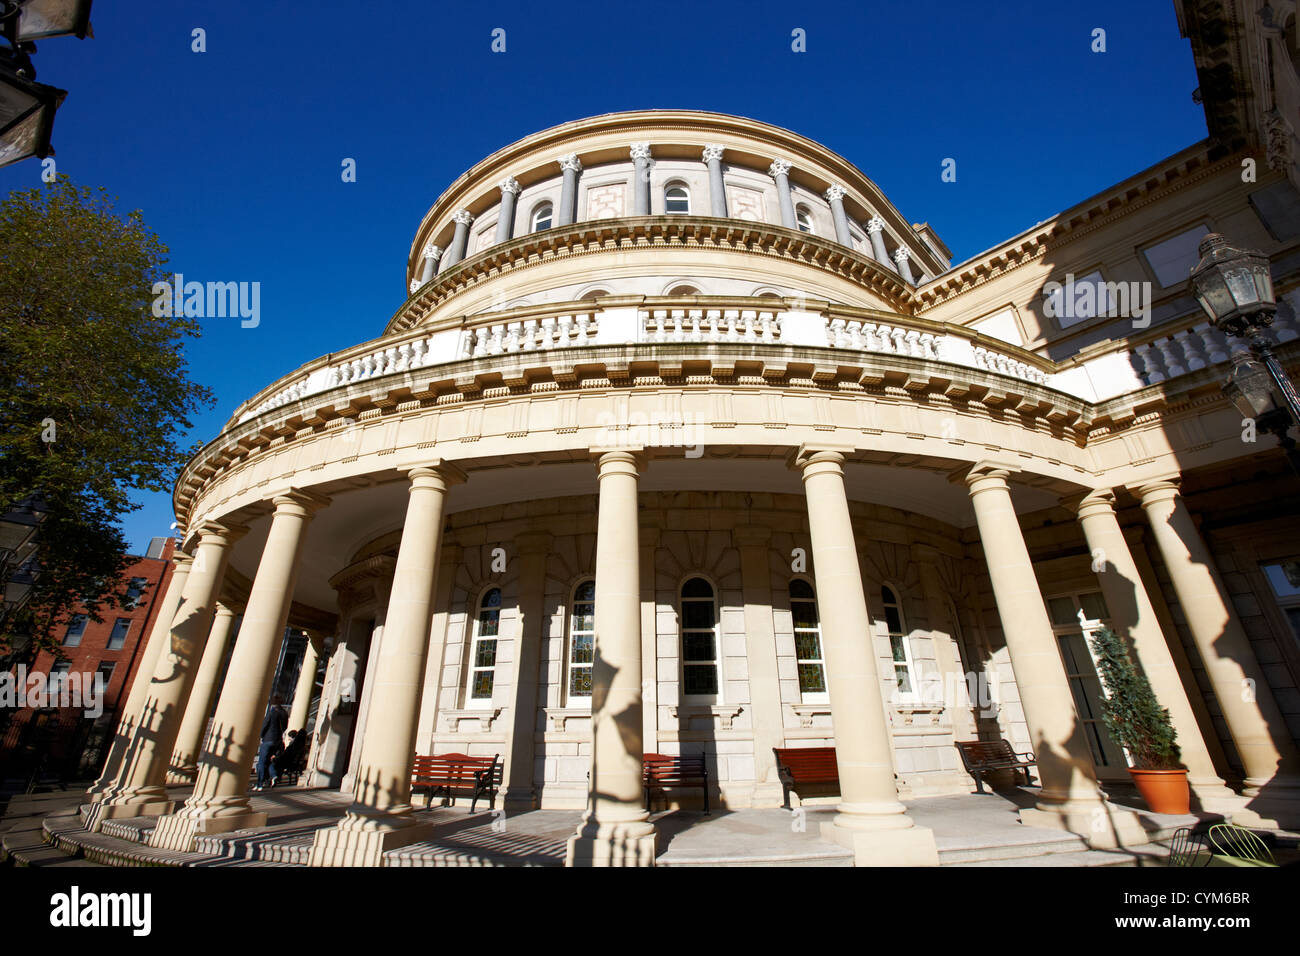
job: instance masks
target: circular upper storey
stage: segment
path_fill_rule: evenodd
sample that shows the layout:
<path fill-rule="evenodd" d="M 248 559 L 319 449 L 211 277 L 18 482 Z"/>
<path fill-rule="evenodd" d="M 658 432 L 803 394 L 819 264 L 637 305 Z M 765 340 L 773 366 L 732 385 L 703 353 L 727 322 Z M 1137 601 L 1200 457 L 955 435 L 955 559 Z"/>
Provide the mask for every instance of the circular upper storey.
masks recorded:
<path fill-rule="evenodd" d="M 950 253 L 928 227 L 910 225 L 873 182 L 843 157 L 794 132 L 745 118 L 702 111 L 654 110 L 608 114 L 567 123 L 529 136 L 490 155 L 457 179 L 424 215 L 411 247 L 405 276 L 411 296 L 388 324 L 389 333 L 436 322 L 441 318 L 609 295 L 806 296 L 899 312 L 909 288 L 948 269 Z M 780 244 L 787 265 L 775 270 L 765 252 Z M 591 253 L 610 252 L 597 263 Z"/>

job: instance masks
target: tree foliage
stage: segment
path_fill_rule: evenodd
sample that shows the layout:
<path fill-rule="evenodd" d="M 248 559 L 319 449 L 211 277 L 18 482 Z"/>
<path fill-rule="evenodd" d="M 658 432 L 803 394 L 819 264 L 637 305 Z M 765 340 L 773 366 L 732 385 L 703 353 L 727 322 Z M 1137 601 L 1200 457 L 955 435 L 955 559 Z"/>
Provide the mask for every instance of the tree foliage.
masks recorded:
<path fill-rule="evenodd" d="M 62 177 L 41 188 L 11 193 L 0 205 L 0 508 L 38 495 L 47 513 L 38 533 L 36 559 L 40 571 L 28 603 L 0 624 L 0 645 L 33 638 L 32 649 L 53 645 L 53 628 L 72 605 L 117 604 L 124 588 L 125 544 L 117 522 L 136 507 L 130 500 L 132 492 L 168 490 L 190 451 L 180 446 L 193 412 L 213 401 L 209 390 L 190 381 L 182 346 L 200 330 L 191 319 L 152 314 L 153 284 L 162 279 L 167 250 L 136 210 L 120 217 L 105 190 L 79 187 Z"/>
<path fill-rule="evenodd" d="M 1181 769 L 1179 750 L 1168 710 L 1160 705 L 1145 675 L 1138 670 L 1123 639 L 1108 628 L 1101 628 L 1090 638 L 1100 678 L 1106 690 L 1106 695 L 1101 702 L 1103 722 L 1114 740 L 1128 751 L 1136 769 L 1164 770 Z"/>

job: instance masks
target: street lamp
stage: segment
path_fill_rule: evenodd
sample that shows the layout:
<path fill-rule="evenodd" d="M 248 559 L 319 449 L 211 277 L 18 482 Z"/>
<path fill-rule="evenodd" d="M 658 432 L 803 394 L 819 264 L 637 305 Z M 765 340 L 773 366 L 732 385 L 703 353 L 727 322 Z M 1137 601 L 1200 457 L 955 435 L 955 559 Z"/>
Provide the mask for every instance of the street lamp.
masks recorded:
<path fill-rule="evenodd" d="M 1300 401 L 1295 388 L 1276 359 L 1264 334 L 1271 325 L 1277 308 L 1268 258 L 1258 251 L 1234 248 L 1221 234 L 1211 233 L 1201 241 L 1198 251 L 1201 258 L 1189 275 L 1195 296 L 1214 327 L 1249 344 L 1249 351 L 1234 351 L 1231 375 L 1223 390 L 1245 417 L 1254 419 L 1257 426 L 1276 435 L 1299 475 L 1300 465 L 1293 440 L 1288 435 L 1289 428 L 1300 422 Z"/>
<path fill-rule="evenodd" d="M 71 35 L 80 38 L 92 35 L 89 23 L 91 0 L 0 0 L 0 33 L 9 45 L 0 49 L 0 168 L 32 157 L 45 158 L 53 153 L 50 143 L 55 112 L 66 96 L 66 91 L 37 82 L 30 55 L 36 51 L 34 40 Z"/>
<path fill-rule="evenodd" d="M 88 35 L 93 38 L 90 22 L 91 0 L 8 0 L 3 5 L 10 8 L 17 7 L 17 17 L 12 38 L 13 42 L 24 42 L 71 35 L 83 40 Z"/>

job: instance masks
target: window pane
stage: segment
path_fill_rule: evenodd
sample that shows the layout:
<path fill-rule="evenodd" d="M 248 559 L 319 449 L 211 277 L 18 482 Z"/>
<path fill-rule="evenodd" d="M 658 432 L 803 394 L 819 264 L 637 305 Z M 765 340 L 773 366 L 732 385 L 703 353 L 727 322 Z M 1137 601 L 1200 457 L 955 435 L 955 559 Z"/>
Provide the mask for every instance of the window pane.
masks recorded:
<path fill-rule="evenodd" d="M 572 628 L 575 631 L 590 631 L 594 630 L 594 605 L 588 603 L 586 604 L 576 604 L 573 609 Z"/>
<path fill-rule="evenodd" d="M 791 610 L 794 627 L 798 629 L 815 629 L 818 625 L 816 606 L 813 602 L 805 601 L 794 601 L 791 606 Z"/>
<path fill-rule="evenodd" d="M 476 646 L 475 662 L 474 667 L 491 667 L 495 665 L 496 645 L 496 640 L 480 640 Z"/>
<path fill-rule="evenodd" d="M 493 588 L 485 594 L 481 607 L 486 608 L 499 608 L 501 604 L 501 591 L 497 588 Z"/>
<path fill-rule="evenodd" d="M 475 699 L 490 699 L 492 695 L 493 682 L 494 676 L 492 671 L 482 671 L 474 673 L 471 697 Z"/>
<path fill-rule="evenodd" d="M 705 580 L 701 578 L 696 578 L 688 581 L 683 587 L 682 592 L 682 596 L 686 598 L 697 597 L 702 597 L 713 598 L 713 590 L 710 584 Z"/>
<path fill-rule="evenodd" d="M 799 633 L 795 635 L 797 657 L 801 660 L 819 660 L 822 658 L 819 639 L 817 633 Z"/>
<path fill-rule="evenodd" d="M 888 632 L 897 634 L 902 632 L 902 624 L 899 612 L 896 607 L 886 606 L 885 611 Z"/>
<path fill-rule="evenodd" d="M 66 646 L 74 647 L 79 645 L 87 624 L 87 619 L 85 615 L 75 615 L 71 620 L 68 626 L 63 643 Z"/>
<path fill-rule="evenodd" d="M 589 664 L 593 662 L 594 656 L 594 638 L 590 635 L 578 635 L 573 637 L 571 655 L 571 663 L 576 664 Z"/>
<path fill-rule="evenodd" d="M 905 663 L 907 659 L 904 638 L 897 635 L 891 635 L 890 639 L 893 661 Z"/>
<path fill-rule="evenodd" d="M 684 693 L 688 695 L 713 695 L 717 693 L 717 682 L 716 665 L 687 665 L 683 670 Z"/>
<path fill-rule="evenodd" d="M 1108 610 L 1101 593 L 1097 592 L 1080 594 L 1080 601 L 1085 617 L 1090 620 L 1101 620 L 1109 617 Z"/>
<path fill-rule="evenodd" d="M 825 692 L 824 672 L 822 664 L 800 664 L 798 668 L 800 688 L 801 693 L 821 693 Z"/>
<path fill-rule="evenodd" d="M 492 610 L 480 612 L 479 621 L 479 635 L 489 637 L 494 637 L 498 634 L 499 616 L 499 611 Z"/>
<path fill-rule="evenodd" d="M 1049 612 L 1054 625 L 1070 625 L 1079 623 L 1077 613 L 1073 600 L 1067 596 L 1048 599 Z"/>
<path fill-rule="evenodd" d="M 588 602 L 594 601 L 594 581 L 586 581 L 579 585 L 575 590 L 575 601 Z"/>
<path fill-rule="evenodd" d="M 802 579 L 795 579 L 790 582 L 789 589 L 789 594 L 792 599 L 813 599 L 815 596 L 811 585 L 806 581 Z"/>
<path fill-rule="evenodd" d="M 592 695 L 592 667 L 573 667 L 570 672 L 570 681 L 569 696 L 574 697 L 587 697 Z"/>
<path fill-rule="evenodd" d="M 683 635 L 683 659 L 687 661 L 716 661 L 714 635 L 710 633 L 696 633 Z"/>
<path fill-rule="evenodd" d="M 714 607 L 712 601 L 684 601 L 682 607 L 684 628 L 712 628 L 715 622 L 714 617 Z"/>
<path fill-rule="evenodd" d="M 909 694 L 912 692 L 912 685 L 910 673 L 906 665 L 895 664 L 897 687 L 900 693 Z"/>

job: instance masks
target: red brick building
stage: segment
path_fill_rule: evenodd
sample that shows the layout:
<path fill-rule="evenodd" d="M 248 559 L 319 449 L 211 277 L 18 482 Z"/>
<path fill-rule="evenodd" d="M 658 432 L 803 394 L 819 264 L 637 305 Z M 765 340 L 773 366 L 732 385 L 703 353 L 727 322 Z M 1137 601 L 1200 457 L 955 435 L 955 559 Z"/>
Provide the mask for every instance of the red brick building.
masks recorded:
<path fill-rule="evenodd" d="M 117 723 L 118 710 L 125 704 L 156 615 L 156 607 L 170 580 L 174 542 L 171 538 L 153 538 L 146 556 L 135 557 L 124 573 L 130 584 L 124 606 L 99 608 L 99 623 L 91 619 L 84 607 L 76 607 L 56 632 L 62 643 L 56 655 L 42 650 L 26 671 L 29 695 L 52 686 L 51 674 L 81 675 L 67 682 L 79 688 L 98 672 L 104 676 L 98 716 L 87 716 L 83 700 L 75 706 L 59 706 L 54 698 L 35 702 L 52 706 L 24 706 L 0 711 L 0 779 L 30 776 L 44 758 L 42 774 L 75 780 L 93 774 L 104 756 L 102 745 Z M 11 670 L 15 684 L 21 674 Z"/>

